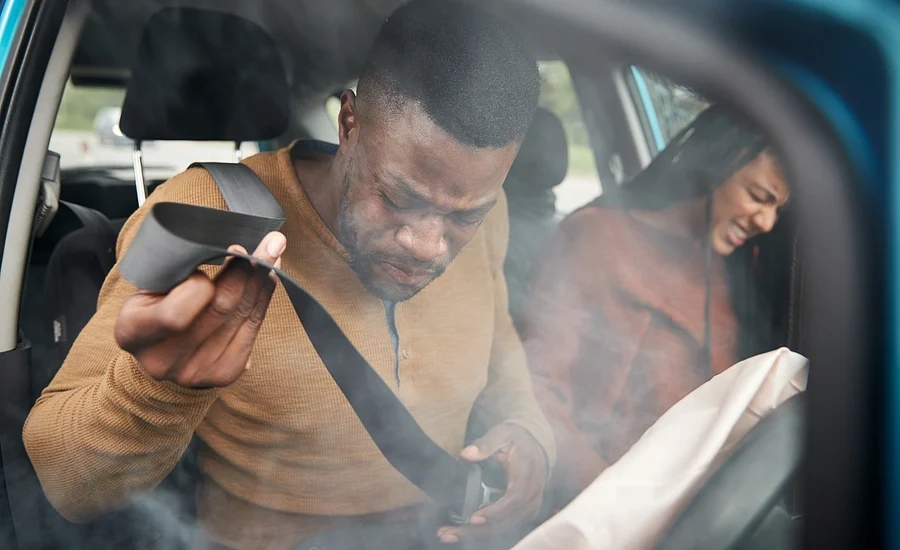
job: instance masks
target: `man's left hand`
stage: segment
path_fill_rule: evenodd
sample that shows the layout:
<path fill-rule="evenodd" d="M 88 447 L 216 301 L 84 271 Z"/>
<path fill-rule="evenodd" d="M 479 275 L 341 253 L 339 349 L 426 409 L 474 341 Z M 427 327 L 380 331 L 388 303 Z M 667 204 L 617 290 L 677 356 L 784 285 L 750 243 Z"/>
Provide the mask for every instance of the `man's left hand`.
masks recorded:
<path fill-rule="evenodd" d="M 446 543 L 454 543 L 464 539 L 482 538 L 505 534 L 535 518 L 540 509 L 548 474 L 548 464 L 544 450 L 529 432 L 520 426 L 513 424 L 500 424 L 489 431 L 486 435 L 461 451 L 461 457 L 468 462 L 481 462 L 491 457 L 496 458 L 507 471 L 507 486 L 505 494 L 498 501 L 475 512 L 466 525 L 441 527 L 438 531 L 439 540 Z"/>

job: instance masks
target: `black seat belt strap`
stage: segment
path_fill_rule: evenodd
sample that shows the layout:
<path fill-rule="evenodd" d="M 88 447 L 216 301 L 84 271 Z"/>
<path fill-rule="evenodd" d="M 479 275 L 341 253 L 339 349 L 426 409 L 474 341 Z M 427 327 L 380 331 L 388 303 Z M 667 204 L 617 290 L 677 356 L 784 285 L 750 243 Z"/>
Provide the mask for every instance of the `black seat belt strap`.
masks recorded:
<path fill-rule="evenodd" d="M 284 220 L 284 213 L 280 205 L 270 191 L 255 173 L 244 164 L 234 163 L 193 163 L 190 168 L 198 167 L 203 168 L 213 177 L 225 201 L 229 211 L 267 218 Z"/>
<path fill-rule="evenodd" d="M 405 406 L 350 341 L 324 307 L 298 283 L 279 270 L 275 270 L 289 297 L 299 320 L 329 373 L 340 388 L 379 450 L 397 471 L 439 504 L 449 506 L 457 521 L 465 521 L 482 503 L 480 471 L 450 455 L 425 433 Z M 120 273 L 139 288 L 156 292 L 166 292 L 187 278 L 202 263 L 220 263 L 228 255 L 226 248 L 232 244 L 239 244 L 247 250 L 253 250 L 268 232 L 279 229 L 284 221 L 284 212 L 263 182 L 244 164 L 199 163 L 213 176 L 229 208 L 224 210 L 174 203 L 158 203 L 152 207 L 120 264 Z M 249 260 L 249 255 L 232 255 Z M 311 368 L 307 364 L 297 368 Z"/>

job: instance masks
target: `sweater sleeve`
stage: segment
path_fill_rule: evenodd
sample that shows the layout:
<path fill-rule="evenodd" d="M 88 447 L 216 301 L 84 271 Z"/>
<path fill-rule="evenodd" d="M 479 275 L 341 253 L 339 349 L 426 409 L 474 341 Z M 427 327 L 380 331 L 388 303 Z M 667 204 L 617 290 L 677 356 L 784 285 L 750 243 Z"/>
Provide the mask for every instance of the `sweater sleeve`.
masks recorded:
<path fill-rule="evenodd" d="M 613 417 L 613 410 L 627 378 L 634 355 L 649 321 L 649 316 L 621 311 L 615 296 L 614 266 L 620 257 L 613 235 L 607 235 L 592 213 L 586 211 L 571 216 L 563 222 L 550 242 L 539 264 L 530 294 L 530 308 L 525 318 L 522 334 L 540 405 L 550 421 L 557 441 L 559 456 L 553 475 L 553 489 L 559 503 L 567 503 L 595 479 L 610 464 L 598 445 L 603 425 Z M 587 423 L 580 421 L 585 415 L 580 413 L 576 393 L 590 396 L 592 417 Z"/>
<path fill-rule="evenodd" d="M 114 337 L 114 327 L 121 305 L 136 289 L 122 277 L 116 265 L 108 275 L 100 292 L 97 311 L 76 339 L 60 370 L 39 398 L 26 420 L 23 435 L 25 445 L 47 497 L 62 515 L 71 521 L 80 522 L 128 504 L 129 500 L 154 488 L 171 470 L 185 451 L 196 428 L 217 396 L 216 389 L 192 390 L 152 379 L 132 356 L 118 347 Z M 212 178 L 203 169 L 191 169 L 176 176 L 158 188 L 122 228 L 117 245 L 117 258 L 122 258 L 152 205 L 162 201 L 187 203 L 224 209 L 225 204 Z M 206 272 L 212 274 L 216 268 L 203 266 Z"/>
<path fill-rule="evenodd" d="M 493 425 L 504 422 L 516 424 L 526 429 L 539 443 L 547 455 L 548 464 L 552 467 L 556 459 L 556 447 L 552 431 L 536 400 L 524 350 L 509 313 L 507 287 L 503 269 L 509 233 L 507 208 L 505 196 L 501 193 L 501 198 L 485 225 L 485 234 L 489 240 L 495 293 L 494 334 L 487 385 L 479 397 L 477 405 L 479 414 L 486 424 Z"/>

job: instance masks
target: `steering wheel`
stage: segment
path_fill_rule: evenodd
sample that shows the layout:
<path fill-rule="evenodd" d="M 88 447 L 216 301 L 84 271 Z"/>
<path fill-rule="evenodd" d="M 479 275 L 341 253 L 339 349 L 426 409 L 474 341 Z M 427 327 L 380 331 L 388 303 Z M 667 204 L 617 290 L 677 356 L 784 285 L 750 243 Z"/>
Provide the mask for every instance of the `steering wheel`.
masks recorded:
<path fill-rule="evenodd" d="M 757 423 L 734 448 L 727 458 L 718 466 L 658 541 L 655 550 L 672 550 L 752 548 L 792 547 L 784 531 L 776 535 L 777 540 L 761 541 L 760 537 L 773 535 L 761 532 L 776 526 L 779 516 L 790 526 L 790 519 L 778 503 L 800 467 L 803 453 L 803 433 L 806 405 L 805 392 L 801 392 L 786 401 Z"/>

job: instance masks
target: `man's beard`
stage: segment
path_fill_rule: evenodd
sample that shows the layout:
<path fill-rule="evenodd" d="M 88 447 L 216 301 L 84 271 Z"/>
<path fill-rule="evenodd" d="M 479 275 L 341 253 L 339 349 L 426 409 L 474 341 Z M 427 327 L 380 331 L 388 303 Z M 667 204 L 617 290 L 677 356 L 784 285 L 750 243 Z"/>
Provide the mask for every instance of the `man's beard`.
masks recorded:
<path fill-rule="evenodd" d="M 423 262 L 407 256 L 403 257 L 375 253 L 371 254 L 364 253 L 360 250 L 358 225 L 354 216 L 350 209 L 349 191 L 352 169 L 352 163 L 345 175 L 340 199 L 336 237 L 348 253 L 349 257 L 348 263 L 362 283 L 370 293 L 383 300 L 393 302 L 400 302 L 410 299 L 441 275 L 447 266 L 436 261 Z M 376 284 L 373 274 L 374 267 L 381 262 L 385 262 L 400 266 L 409 266 L 421 271 L 429 271 L 435 275 L 419 288 L 408 287 L 397 283 L 388 287 Z"/>

